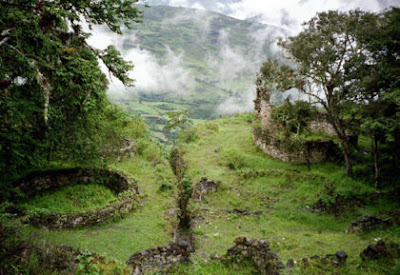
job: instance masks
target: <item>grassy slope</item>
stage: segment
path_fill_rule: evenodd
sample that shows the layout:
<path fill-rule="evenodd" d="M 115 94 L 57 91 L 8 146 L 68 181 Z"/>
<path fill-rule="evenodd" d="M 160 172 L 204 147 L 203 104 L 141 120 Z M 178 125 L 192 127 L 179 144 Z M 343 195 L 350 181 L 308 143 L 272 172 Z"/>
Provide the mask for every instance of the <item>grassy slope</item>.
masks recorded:
<path fill-rule="evenodd" d="M 92 184 L 88 185 L 79 185 L 67 186 L 57 189 L 59 190 L 45 192 L 33 198 L 27 200 L 21 203 L 20 206 L 29 210 L 42 209 L 48 212 L 55 212 L 64 213 L 95 209 L 101 208 L 108 204 L 111 201 L 117 198 L 110 189 L 101 185 Z"/>
<path fill-rule="evenodd" d="M 171 227 L 165 214 L 167 211 L 175 208 L 174 198 L 173 193 L 161 193 L 157 192 L 162 181 L 174 183 L 174 178 L 168 164 L 165 160 L 155 161 L 155 158 L 149 154 L 145 156 L 139 156 L 132 159 L 126 159 L 119 163 L 115 164 L 115 168 L 124 172 L 132 176 L 138 181 L 139 187 L 147 197 L 146 201 L 140 210 L 129 214 L 122 220 L 99 226 L 89 228 L 55 231 L 51 231 L 36 229 L 30 226 L 27 230 L 27 233 L 32 232 L 42 235 L 44 239 L 59 243 L 65 244 L 86 249 L 107 255 L 110 259 L 115 259 L 121 262 L 125 262 L 131 254 L 155 246 L 167 244 L 171 238 Z"/>
<path fill-rule="evenodd" d="M 311 212 L 308 207 L 324 196 L 327 182 L 334 182 L 337 192 L 343 194 L 360 194 L 374 192 L 373 188 L 365 184 L 345 177 L 343 168 L 331 163 L 313 164 L 309 173 L 304 166 L 285 163 L 270 158 L 253 145 L 251 115 L 242 115 L 238 117 L 197 124 L 198 133 L 200 137 L 196 142 L 186 145 L 184 158 L 188 165 L 188 173 L 195 183 L 203 176 L 223 182 L 219 192 L 205 196 L 205 201 L 192 203 L 191 207 L 196 217 L 201 218 L 194 221 L 194 231 L 197 247 L 193 265 L 182 265 L 172 270 L 172 274 L 251 274 L 252 268 L 248 266 L 224 266 L 218 263 L 206 264 L 200 256 L 204 253 L 208 256 L 214 253 L 224 254 L 233 244 L 233 240 L 240 235 L 268 240 L 283 262 L 290 258 L 299 259 L 317 254 L 323 255 L 341 250 L 347 251 L 349 257 L 348 264 L 340 270 L 341 274 L 387 274 L 374 268 L 357 270 L 361 261 L 359 254 L 367 245 L 374 242 L 374 238 L 388 238 L 393 241 L 400 242 L 400 231 L 397 226 L 385 231 L 378 230 L 367 234 L 345 234 L 344 230 L 353 220 L 368 214 L 376 214 L 381 210 L 395 210 L 399 208 L 398 203 L 383 200 L 359 209 L 355 209 L 338 218 Z M 108 255 L 108 257 L 124 262 L 135 252 L 159 245 L 164 245 L 171 240 L 171 228 L 166 213 L 175 208 L 174 192 L 159 193 L 160 184 L 170 184 L 174 182 L 174 177 L 166 161 L 154 147 L 148 147 L 143 154 L 132 159 L 126 159 L 114 165 L 115 168 L 131 175 L 138 180 L 140 187 L 148 197 L 141 210 L 130 214 L 123 220 L 96 227 L 71 230 L 51 231 L 30 227 L 25 231 L 40 234 L 47 240 L 83 248 Z M 254 212 L 262 210 L 264 214 L 258 217 L 229 214 L 227 210 L 237 208 Z M 244 173 L 256 170 L 265 172 L 266 176 L 243 177 Z M 317 176 L 324 176 L 330 180 Z"/>
<path fill-rule="evenodd" d="M 270 158 L 252 144 L 252 125 L 246 121 L 249 117 L 239 116 L 238 118 L 218 120 L 199 127 L 200 139 L 195 143 L 187 146 L 185 156 L 189 169 L 188 174 L 197 182 L 202 176 L 222 181 L 222 190 L 207 196 L 206 202 L 193 204 L 194 212 L 205 220 L 196 221 L 194 231 L 197 237 L 198 247 L 197 254 L 225 253 L 227 248 L 232 247 L 234 238 L 241 235 L 268 240 L 284 262 L 290 258 L 299 259 L 317 254 L 323 255 L 344 249 L 350 256 L 344 274 L 356 274 L 360 272 L 356 269 L 360 261 L 359 253 L 377 237 L 389 237 L 394 241 L 400 241 L 399 228 L 395 227 L 387 231 L 375 231 L 366 235 L 345 234 L 344 230 L 354 219 L 367 214 L 375 214 L 381 209 L 395 210 L 398 205 L 384 201 L 379 204 L 353 211 L 340 218 L 313 213 L 306 209 L 318 200 L 324 192 L 324 181 L 318 178 L 314 179 L 308 173 L 306 167 L 286 163 Z M 374 192 L 372 188 L 364 184 L 344 177 L 344 168 L 328 163 L 312 165 L 311 173 L 325 176 L 336 185 L 337 192 L 345 194 Z M 264 215 L 259 218 L 229 214 L 225 210 L 234 208 L 252 211 L 263 211 Z M 273 171 L 267 176 L 248 179 L 238 176 L 241 171 L 254 170 Z M 239 169 L 233 170 L 228 168 L 229 163 Z M 290 171 L 297 168 L 301 173 Z M 372 270 L 369 274 L 376 274 Z M 280 171 L 283 175 L 277 175 Z"/>

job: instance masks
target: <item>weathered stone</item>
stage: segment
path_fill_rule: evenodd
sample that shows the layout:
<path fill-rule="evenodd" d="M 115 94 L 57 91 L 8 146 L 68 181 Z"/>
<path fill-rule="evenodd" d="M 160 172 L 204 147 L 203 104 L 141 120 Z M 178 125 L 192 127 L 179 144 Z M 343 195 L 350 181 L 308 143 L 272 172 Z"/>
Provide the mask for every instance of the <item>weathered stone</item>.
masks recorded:
<path fill-rule="evenodd" d="M 190 244 L 188 244 L 190 243 L 184 240 L 179 240 L 178 243 L 179 246 L 183 248 L 188 248 Z"/>
<path fill-rule="evenodd" d="M 315 260 L 319 260 L 320 258 L 320 256 L 316 255 L 312 256 L 311 255 L 310 259 Z"/>
<path fill-rule="evenodd" d="M 370 244 L 366 249 L 361 252 L 360 257 L 364 260 L 376 260 L 381 258 L 390 259 L 398 259 L 400 256 L 400 249 L 398 244 L 391 243 L 387 243 L 383 241 L 378 241 L 377 244 Z"/>
<path fill-rule="evenodd" d="M 239 237 L 234 240 L 235 246 L 227 250 L 227 254 L 226 257 L 229 262 L 230 260 L 237 261 L 249 261 L 255 263 L 259 270 L 260 274 L 279 274 L 280 269 L 284 268 L 283 264 L 279 260 L 279 258 L 275 252 L 271 251 L 266 241 L 261 241 L 245 237 Z"/>
<path fill-rule="evenodd" d="M 316 163 L 324 160 L 338 147 L 330 140 L 305 141 L 303 144 L 304 150 L 296 150 L 292 152 L 283 146 L 284 141 L 273 135 L 271 129 L 278 128 L 271 119 L 271 114 L 273 107 L 270 101 L 270 96 L 267 89 L 258 87 L 257 90 L 257 97 L 255 101 L 255 117 L 261 120 L 261 127 L 254 128 L 254 143 L 264 152 L 275 158 L 288 162 L 303 163 Z M 314 122 L 316 123 L 311 123 L 311 128 L 313 132 L 320 133 L 320 132 L 332 134 L 332 126 L 326 122 L 328 121 L 321 117 Z M 264 131 L 264 129 L 268 129 L 268 131 Z"/>
<path fill-rule="evenodd" d="M 361 231 L 366 232 L 374 230 L 380 227 L 382 227 L 385 229 L 393 225 L 393 224 L 390 218 L 382 219 L 377 217 L 371 216 L 366 216 L 361 219 L 353 222 L 352 223 L 346 230 L 346 232 L 354 232 Z"/>
<path fill-rule="evenodd" d="M 29 174 L 25 177 L 14 182 L 14 186 L 29 197 L 36 195 L 44 190 L 52 189 L 64 186 L 78 184 L 84 184 L 97 183 L 102 184 L 114 191 L 116 194 L 128 190 L 133 190 L 138 194 L 139 192 L 137 184 L 135 180 L 122 173 L 113 170 L 101 169 L 75 168 L 69 168 L 67 169 L 59 169 L 34 172 Z M 101 181 L 97 182 L 95 181 L 101 177 Z"/>
<path fill-rule="evenodd" d="M 289 268 L 295 267 L 294 266 L 295 264 L 293 259 L 290 258 L 287 262 L 286 266 Z"/>
<path fill-rule="evenodd" d="M 154 268 L 163 269 L 176 265 L 183 261 L 187 261 L 189 256 L 190 245 L 186 240 L 181 240 L 176 243 L 171 243 L 163 247 L 151 248 L 147 250 L 133 254 L 126 263 L 134 269 L 139 265 L 141 271 Z"/>
<path fill-rule="evenodd" d="M 348 257 L 348 255 L 343 251 L 337 251 L 335 254 L 338 260 L 339 260 L 339 264 L 341 265 L 345 263 Z"/>
<path fill-rule="evenodd" d="M 55 229 L 69 228 L 73 228 L 91 225 L 96 225 L 110 220 L 136 208 L 139 203 L 138 192 L 138 188 L 135 180 L 129 178 L 124 174 L 110 170 L 94 169 L 83 169 L 76 168 L 72 169 L 63 169 L 33 173 L 13 184 L 28 196 L 33 196 L 44 190 L 72 184 L 82 184 L 95 183 L 97 177 L 102 178 L 101 183 L 112 190 L 117 194 L 119 194 L 119 198 L 113 201 L 108 205 L 102 209 L 79 213 L 73 213 L 61 214 L 53 212 L 51 213 L 42 213 L 28 217 L 27 222 L 36 225 L 44 226 Z M 29 181 L 33 183 L 32 186 L 29 185 Z M 130 192 L 121 193 L 128 190 Z M 27 188 L 32 187 L 32 189 Z"/>
<path fill-rule="evenodd" d="M 219 181 L 215 182 L 204 177 L 202 177 L 199 183 L 196 184 L 193 189 L 192 198 L 195 201 L 201 201 L 203 196 L 207 194 L 215 192 L 218 190 L 220 183 Z"/>

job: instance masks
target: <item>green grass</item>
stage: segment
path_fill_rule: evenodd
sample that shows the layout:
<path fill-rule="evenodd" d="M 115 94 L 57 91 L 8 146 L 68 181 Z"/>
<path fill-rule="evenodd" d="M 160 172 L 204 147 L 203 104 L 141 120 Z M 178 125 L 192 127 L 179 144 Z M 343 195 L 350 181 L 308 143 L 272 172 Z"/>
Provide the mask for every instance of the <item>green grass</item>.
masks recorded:
<path fill-rule="evenodd" d="M 349 209 L 339 217 L 312 212 L 310 209 L 319 199 L 327 196 L 326 190 L 329 186 L 333 186 L 335 194 L 350 196 L 358 194 L 371 194 L 375 192 L 372 185 L 346 177 L 344 167 L 331 163 L 312 164 L 310 172 L 305 165 L 292 164 L 273 159 L 253 145 L 252 132 L 252 123 L 248 122 L 251 116 L 243 115 L 234 118 L 217 120 L 206 124 L 198 124 L 199 139 L 185 147 L 186 153 L 184 157 L 188 164 L 188 172 L 194 183 L 204 176 L 222 182 L 222 188 L 217 192 L 206 196 L 205 201 L 193 203 L 191 207 L 195 215 L 204 218 L 195 222 L 194 229 L 198 247 L 196 253 L 201 254 L 226 253 L 227 249 L 233 246 L 233 241 L 238 235 L 268 240 L 273 250 L 277 251 L 280 258 L 284 263 L 290 258 L 299 259 L 316 255 L 323 255 L 345 249 L 349 256 L 347 267 L 342 269 L 343 274 L 358 274 L 357 266 L 361 263 L 360 252 L 377 237 L 388 238 L 396 242 L 400 241 L 397 227 L 384 231 L 374 231 L 368 234 L 345 234 L 345 230 L 352 221 L 366 215 L 378 214 L 383 210 L 394 211 L 400 207 L 399 203 L 383 199 L 369 203 L 361 208 Z M 230 214 L 226 211 L 234 208 L 252 211 L 263 211 L 263 215 L 258 217 Z M 251 171 L 263 171 L 264 175 L 249 177 L 242 176 Z M 377 268 L 368 269 L 365 274 L 385 274 Z"/>
<path fill-rule="evenodd" d="M 31 212 L 39 209 L 46 212 L 52 212 L 67 213 L 84 211 L 102 208 L 117 197 L 111 190 L 104 186 L 95 184 L 91 184 L 87 185 L 75 185 L 62 187 L 56 190 L 50 191 L 46 191 L 39 195 L 20 203 L 19 206 L 24 208 Z"/>
<path fill-rule="evenodd" d="M 125 159 L 118 163 L 113 164 L 112 168 L 119 170 L 131 176 L 137 180 L 140 189 L 145 197 L 142 205 L 138 211 L 127 214 L 124 218 L 118 221 L 98 226 L 78 229 L 67 229 L 58 231 L 52 230 L 44 230 L 29 226 L 24 230 L 27 235 L 34 233 L 51 242 L 68 245 L 85 249 L 101 254 L 107 255 L 110 259 L 114 259 L 124 263 L 133 253 L 147 249 L 151 247 L 166 245 L 172 238 L 172 228 L 171 223 L 175 221 L 167 213 L 175 208 L 175 201 L 174 188 L 167 192 L 158 192 L 162 183 L 169 183 L 174 186 L 174 176 L 160 149 L 151 143 L 145 149 L 142 155 L 138 155 L 133 158 Z"/>
<path fill-rule="evenodd" d="M 366 215 L 378 215 L 384 211 L 396 211 L 400 207 L 399 203 L 383 197 L 377 200 L 367 201 L 364 207 L 347 209 L 339 217 L 311 211 L 311 207 L 321 198 L 329 200 L 329 190 L 333 190 L 334 194 L 350 197 L 359 194 L 374 194 L 375 190 L 372 185 L 346 177 L 344 167 L 330 162 L 311 165 L 309 172 L 307 166 L 287 163 L 273 159 L 253 145 L 251 115 L 242 115 L 232 118 L 226 118 L 196 125 L 199 139 L 183 146 L 184 158 L 188 168 L 187 173 L 193 183 L 198 182 L 202 176 L 221 181 L 220 191 L 205 196 L 203 202 L 191 202 L 190 208 L 196 217 L 202 217 L 193 222 L 193 230 L 195 238 L 196 254 L 192 259 L 193 264 L 184 264 L 172 269 L 169 274 L 250 274 L 254 271 L 253 267 L 245 265 L 225 265 L 208 261 L 211 254 L 225 254 L 228 248 L 233 247 L 235 237 L 242 236 L 266 240 L 284 263 L 290 258 L 297 260 L 315 255 L 326 255 L 343 249 L 349 256 L 347 264 L 339 270 L 339 274 L 389 274 L 390 267 L 383 268 L 375 262 L 359 269 L 361 263 L 360 252 L 377 238 L 400 242 L 399 226 L 395 226 L 387 230 L 377 230 L 364 234 L 345 233 L 345 229 L 353 221 Z M 83 248 L 107 255 L 124 263 L 131 254 L 151 247 L 165 245 L 172 240 L 172 223 L 176 222 L 169 214 L 176 208 L 175 178 L 165 158 L 165 152 L 153 143 L 144 145 L 141 155 L 111 165 L 116 169 L 120 170 L 136 178 L 147 199 L 139 211 L 128 214 L 126 218 L 116 222 L 91 228 L 55 231 L 42 230 L 28 227 L 25 233 L 34 232 L 39 233 L 47 240 Z M 253 212 L 262 211 L 263 215 L 258 217 L 232 214 L 227 211 L 237 208 Z M 161 185 L 172 186 L 172 190 L 161 191 Z M 298 269 L 294 274 L 300 274 Z"/>
<path fill-rule="evenodd" d="M 186 264 L 182 264 L 169 270 L 168 273 L 171 274 L 187 274 L 208 275 L 229 275 L 233 274 L 242 275 L 246 275 L 255 274 L 256 270 L 254 266 L 248 265 L 225 265 L 216 261 L 211 263 L 207 264 L 199 262 L 200 263 Z"/>

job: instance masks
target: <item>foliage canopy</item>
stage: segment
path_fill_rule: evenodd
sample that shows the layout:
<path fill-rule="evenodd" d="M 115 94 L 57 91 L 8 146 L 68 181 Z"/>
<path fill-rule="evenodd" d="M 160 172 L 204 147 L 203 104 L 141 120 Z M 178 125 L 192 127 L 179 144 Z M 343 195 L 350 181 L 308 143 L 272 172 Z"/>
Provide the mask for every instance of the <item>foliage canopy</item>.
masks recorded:
<path fill-rule="evenodd" d="M 131 29 L 133 22 L 140 22 L 141 14 L 132 4 L 137 0 L 93 1 L 76 0 L 72 1 L 18 0 L 1 0 L 0 21 L 0 132 L 0 170 L 2 175 L 16 174 L 27 168 L 43 165 L 52 159 L 55 153 L 66 160 L 82 163 L 91 163 L 100 159 L 106 141 L 105 136 L 118 136 L 118 130 L 108 123 L 116 113 L 115 108 L 111 106 L 106 96 L 107 80 L 99 67 L 99 60 L 104 63 L 111 73 L 127 85 L 133 85 L 133 80 L 128 77 L 128 71 L 133 68 L 132 64 L 123 60 L 119 52 L 112 45 L 104 50 L 96 50 L 85 42 L 91 33 L 83 31 L 83 25 L 88 24 L 90 29 L 92 25 L 105 24 L 111 31 L 121 34 L 123 25 Z"/>

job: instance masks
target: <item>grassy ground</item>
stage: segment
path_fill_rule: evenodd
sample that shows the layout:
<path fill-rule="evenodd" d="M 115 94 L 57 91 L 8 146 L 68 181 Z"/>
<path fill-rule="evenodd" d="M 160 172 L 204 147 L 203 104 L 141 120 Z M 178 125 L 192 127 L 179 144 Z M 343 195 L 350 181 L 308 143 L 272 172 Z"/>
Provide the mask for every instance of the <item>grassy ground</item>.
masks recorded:
<path fill-rule="evenodd" d="M 206 196 L 203 202 L 190 203 L 194 215 L 193 228 L 196 246 L 196 252 L 192 259 L 193 263 L 180 265 L 171 270 L 170 274 L 251 274 L 255 270 L 250 266 L 225 266 L 219 263 L 209 261 L 209 256 L 214 253 L 223 254 L 234 245 L 233 241 L 238 235 L 267 240 L 285 264 L 289 258 L 298 259 L 315 255 L 323 255 L 341 250 L 345 251 L 349 256 L 346 266 L 339 270 L 339 274 L 390 274 L 389 269 L 384 270 L 377 264 L 371 264 L 359 269 L 361 261 L 359 253 L 377 238 L 400 242 L 400 227 L 393 227 L 388 230 L 376 230 L 366 234 L 343 233 L 352 221 L 367 215 L 376 215 L 386 211 L 396 211 L 400 207 L 399 203 L 383 197 L 373 200 L 362 207 L 345 208 L 339 216 L 329 215 L 311 211 L 311 207 L 320 199 L 329 202 L 334 194 L 350 198 L 354 195 L 376 194 L 372 184 L 350 179 L 344 175 L 344 167 L 331 163 L 313 164 L 309 172 L 306 166 L 291 164 L 272 159 L 253 145 L 252 134 L 252 116 L 242 115 L 234 118 L 227 118 L 205 123 L 196 123 L 198 138 L 195 142 L 183 146 L 185 160 L 188 168 L 187 173 L 193 183 L 198 182 L 202 176 L 221 181 L 220 191 Z M 166 245 L 171 239 L 171 215 L 175 207 L 175 196 L 174 177 L 162 151 L 153 144 L 144 148 L 142 155 L 114 164 L 113 168 L 123 171 L 137 179 L 140 187 L 147 197 L 145 202 L 140 210 L 130 214 L 123 220 L 97 227 L 72 230 L 50 231 L 29 227 L 26 232 L 34 232 L 51 241 L 88 249 L 106 255 L 111 258 L 124 262 L 135 252 L 159 245 Z M 228 212 L 235 209 L 244 210 L 254 213 L 262 210 L 262 214 L 244 215 Z"/>
<path fill-rule="evenodd" d="M 357 194 L 371 194 L 375 192 L 371 185 L 347 178 L 344 174 L 344 168 L 331 163 L 312 164 L 310 172 L 306 166 L 289 164 L 271 158 L 253 146 L 251 116 L 239 116 L 232 119 L 223 119 L 198 126 L 199 138 L 196 142 L 186 146 L 184 157 L 188 165 L 188 173 L 195 183 L 203 176 L 223 182 L 221 190 L 208 196 L 204 202 L 191 204 L 197 218 L 194 227 L 198 249 L 197 254 L 225 253 L 228 248 L 233 246 L 234 237 L 243 236 L 269 240 L 272 248 L 277 251 L 279 256 L 284 263 L 290 258 L 299 259 L 317 254 L 322 255 L 342 250 L 349 254 L 348 264 L 343 274 L 358 274 L 357 266 L 362 262 L 359 254 L 368 244 L 373 243 L 375 238 L 389 238 L 394 241 L 400 241 L 399 229 L 395 227 L 386 231 L 377 231 L 361 235 L 344 233 L 347 226 L 354 220 L 368 214 L 377 214 L 383 210 L 395 210 L 399 207 L 398 203 L 382 199 L 360 208 L 349 209 L 339 217 L 312 212 L 310 208 L 321 198 L 330 201 L 328 190 L 334 189 L 334 193 L 350 197 Z M 262 216 L 247 216 L 227 213 L 233 209 L 244 209 L 251 212 L 262 211 Z M 248 176 L 251 171 L 265 172 L 257 176 Z M 372 270 L 367 274 L 382 274 Z"/>
<path fill-rule="evenodd" d="M 121 162 L 114 165 L 114 168 L 132 176 L 138 181 L 139 187 L 145 197 L 141 209 L 136 212 L 130 213 L 122 220 L 99 226 L 86 228 L 69 230 L 51 231 L 29 227 L 25 230 L 27 234 L 32 233 L 38 234 L 46 240 L 61 244 L 65 244 L 99 253 L 123 263 L 134 253 L 154 246 L 165 245 L 171 240 L 171 227 L 168 212 L 175 208 L 174 191 L 174 178 L 170 168 L 166 160 L 160 160 L 160 152 L 156 152 L 155 148 L 147 148 L 143 154 L 132 159 L 126 159 Z M 172 190 L 165 192 L 159 192 L 160 185 L 169 183 Z"/>
<path fill-rule="evenodd" d="M 117 197 L 110 189 L 101 185 L 91 184 L 89 185 L 78 185 L 66 186 L 52 192 L 51 191 L 45 192 L 21 203 L 18 205 L 32 211 L 39 209 L 48 212 L 55 212 L 64 213 L 81 211 L 101 208 Z"/>

